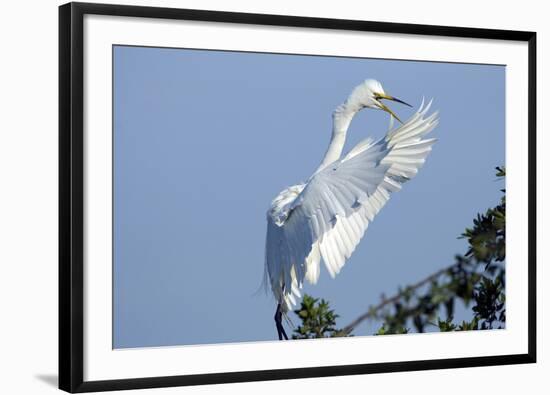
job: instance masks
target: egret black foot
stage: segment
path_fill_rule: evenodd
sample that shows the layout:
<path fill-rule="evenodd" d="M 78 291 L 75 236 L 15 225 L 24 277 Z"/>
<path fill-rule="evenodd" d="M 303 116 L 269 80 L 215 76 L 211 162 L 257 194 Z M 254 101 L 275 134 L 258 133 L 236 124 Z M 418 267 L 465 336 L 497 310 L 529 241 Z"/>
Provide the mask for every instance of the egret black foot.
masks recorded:
<path fill-rule="evenodd" d="M 282 322 L 282 313 L 281 304 L 278 304 L 277 307 L 274 318 L 275 321 L 278 334 L 279 340 L 283 340 L 283 336 L 285 340 L 288 340 L 288 337 L 284 329 Z"/>

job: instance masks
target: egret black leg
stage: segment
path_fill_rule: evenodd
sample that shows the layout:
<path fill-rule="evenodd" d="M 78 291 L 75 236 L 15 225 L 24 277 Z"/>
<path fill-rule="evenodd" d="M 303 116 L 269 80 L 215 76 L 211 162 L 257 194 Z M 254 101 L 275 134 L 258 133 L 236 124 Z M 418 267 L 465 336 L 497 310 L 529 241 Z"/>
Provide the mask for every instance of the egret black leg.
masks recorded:
<path fill-rule="evenodd" d="M 283 336 L 285 340 L 288 340 L 288 337 L 286 333 L 282 324 L 282 312 L 281 305 L 280 302 L 277 306 L 276 312 L 274 318 L 275 321 L 278 334 L 279 340 L 283 340 Z"/>

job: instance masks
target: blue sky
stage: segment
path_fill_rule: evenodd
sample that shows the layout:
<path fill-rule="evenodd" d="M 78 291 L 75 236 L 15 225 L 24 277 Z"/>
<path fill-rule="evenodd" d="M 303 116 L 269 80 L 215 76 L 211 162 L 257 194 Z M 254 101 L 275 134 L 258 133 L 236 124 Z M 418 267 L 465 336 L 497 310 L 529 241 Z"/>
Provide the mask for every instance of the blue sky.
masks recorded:
<path fill-rule="evenodd" d="M 343 326 L 387 295 L 453 262 L 453 255 L 465 252 L 466 242 L 456 238 L 477 213 L 499 202 L 501 184 L 495 180 L 494 167 L 504 164 L 505 67 L 499 66 L 210 51 L 130 47 L 117 47 L 114 54 L 114 348 L 268 340 L 277 338 L 273 322 L 274 304 L 270 295 L 255 295 L 263 274 L 265 235 L 265 214 L 272 199 L 287 186 L 306 180 L 319 164 L 329 142 L 332 110 L 347 98 L 353 87 L 368 77 L 379 80 L 387 92 L 418 107 L 423 97 L 434 98 L 433 109 L 440 110 L 440 125 L 432 134 L 439 139 L 417 177 L 394 195 L 371 224 L 357 250 L 334 281 L 323 268 L 318 285 L 305 287 L 305 292 L 329 300 Z M 382 111 L 363 110 L 352 122 L 345 151 L 367 136 L 382 137 L 389 121 Z M 414 110 L 396 103 L 389 103 L 402 120 L 410 116 Z M 379 325 L 366 323 L 358 328 L 357 335 L 373 333 Z"/>

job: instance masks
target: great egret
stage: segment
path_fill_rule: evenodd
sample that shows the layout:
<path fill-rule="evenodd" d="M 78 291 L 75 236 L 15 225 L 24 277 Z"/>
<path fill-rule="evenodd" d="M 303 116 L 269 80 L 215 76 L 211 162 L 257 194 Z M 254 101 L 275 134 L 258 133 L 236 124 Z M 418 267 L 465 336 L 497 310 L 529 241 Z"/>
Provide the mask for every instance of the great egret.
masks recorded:
<path fill-rule="evenodd" d="M 269 283 L 277 304 L 275 319 L 279 339 L 288 339 L 282 323 L 282 318 L 295 304 L 305 279 L 314 285 L 319 279 L 321 258 L 331 277 L 335 278 L 353 252 L 373 218 L 386 203 L 391 193 L 400 190 L 402 184 L 413 177 L 424 162 L 436 139 L 423 139 L 438 124 L 437 113 L 426 116 L 430 103 L 424 108 L 424 102 L 413 116 L 404 123 L 381 100 L 390 100 L 411 106 L 406 103 L 385 93 L 381 83 L 369 78 L 356 87 L 345 102 L 336 108 L 333 114 L 333 125 L 331 141 L 321 164 L 307 182 L 291 186 L 283 190 L 272 202 L 267 215 L 267 228 L 264 281 Z M 369 138 L 356 145 L 351 151 L 341 158 L 348 128 L 355 114 L 364 108 L 379 109 L 390 114 L 390 129 L 384 137 L 377 141 Z M 402 125 L 392 130 L 393 117 Z"/>

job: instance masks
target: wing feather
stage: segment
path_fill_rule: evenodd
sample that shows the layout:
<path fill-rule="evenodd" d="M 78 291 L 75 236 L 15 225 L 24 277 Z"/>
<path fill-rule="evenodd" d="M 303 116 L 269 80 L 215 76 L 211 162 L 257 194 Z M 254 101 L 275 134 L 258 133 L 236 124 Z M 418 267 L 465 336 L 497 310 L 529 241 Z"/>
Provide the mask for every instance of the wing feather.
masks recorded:
<path fill-rule="evenodd" d="M 423 139 L 438 123 L 437 112 L 426 117 L 431 101 L 426 107 L 422 104 L 419 110 L 404 124 L 392 130 L 383 138 L 375 142 L 370 139 L 359 142 L 344 158 L 325 167 L 310 178 L 307 183 L 288 188 L 278 195 L 268 213 L 268 225 L 266 245 L 266 270 L 272 290 L 276 298 L 288 310 L 295 304 L 304 280 L 315 283 L 319 280 L 321 259 L 331 277 L 336 276 L 354 251 L 370 223 L 390 198 L 390 194 L 400 190 L 403 183 L 414 177 L 425 161 L 436 139 Z"/>

